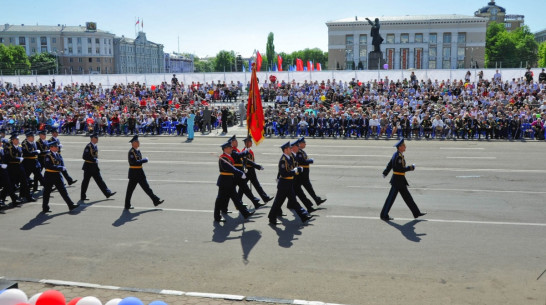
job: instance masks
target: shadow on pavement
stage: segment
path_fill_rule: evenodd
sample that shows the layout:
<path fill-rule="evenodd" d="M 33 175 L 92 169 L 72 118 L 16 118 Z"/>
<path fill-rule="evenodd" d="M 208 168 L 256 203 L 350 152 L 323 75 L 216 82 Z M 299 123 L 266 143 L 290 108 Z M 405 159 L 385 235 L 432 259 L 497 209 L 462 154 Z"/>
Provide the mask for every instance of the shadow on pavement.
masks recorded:
<path fill-rule="evenodd" d="M 292 247 L 294 239 L 296 241 L 295 235 L 302 235 L 301 229 L 308 224 L 303 225 L 297 215 L 294 220 L 290 221 L 284 218 L 281 220 L 282 224 L 282 229 L 279 225 L 275 226 L 271 226 L 276 233 L 278 237 L 278 245 L 284 248 L 288 248 Z"/>
<path fill-rule="evenodd" d="M 403 225 L 400 225 L 391 221 L 386 222 L 391 226 L 399 230 L 406 239 L 413 242 L 420 242 L 421 240 L 420 236 L 424 236 L 427 234 L 425 233 L 417 234 L 415 231 L 415 225 L 424 220 L 417 220 L 417 219 L 409 222 Z"/>
<path fill-rule="evenodd" d="M 41 212 L 39 213 L 32 219 L 27 223 L 20 228 L 20 230 L 29 230 L 33 229 L 38 226 L 48 224 L 48 222 L 47 221 L 61 215 L 70 214 L 69 210 L 64 212 L 53 214 L 45 214 Z"/>
<path fill-rule="evenodd" d="M 118 219 L 114 221 L 113 226 L 115 227 L 119 227 L 127 223 L 128 222 L 135 221 L 139 215 L 151 212 L 161 211 L 161 209 L 156 209 L 146 210 L 138 212 L 132 212 L 129 210 L 124 209 L 122 213 Z"/>
<path fill-rule="evenodd" d="M 243 253 L 242 256 L 244 264 L 248 264 L 250 260 L 248 260 L 250 253 L 260 240 L 262 236 L 261 231 L 255 230 L 245 231 L 245 222 L 252 222 L 252 220 L 246 220 L 241 221 L 241 219 L 229 217 L 228 215 L 224 215 L 226 222 L 222 224 L 217 222 L 213 222 L 214 227 L 213 232 L 212 241 L 218 243 L 222 243 L 228 240 L 233 240 L 240 239 Z M 236 236 L 230 237 L 229 235 L 233 232 L 237 232 L 241 230 L 241 236 Z M 242 228 L 238 229 L 241 224 Z"/>
<path fill-rule="evenodd" d="M 107 201 L 112 201 L 115 199 L 111 198 L 113 199 L 107 199 L 97 200 L 89 202 L 87 202 L 80 200 L 77 203 L 81 205 L 78 208 L 73 211 L 73 214 L 78 214 L 84 211 L 89 207 L 95 204 Z"/>

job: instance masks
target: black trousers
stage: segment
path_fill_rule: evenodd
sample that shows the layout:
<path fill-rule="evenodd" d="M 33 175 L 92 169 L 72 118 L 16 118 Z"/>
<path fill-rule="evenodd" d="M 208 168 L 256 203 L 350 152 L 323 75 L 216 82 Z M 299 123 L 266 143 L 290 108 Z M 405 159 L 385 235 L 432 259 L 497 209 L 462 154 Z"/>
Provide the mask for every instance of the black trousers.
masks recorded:
<path fill-rule="evenodd" d="M 137 185 L 140 185 L 144 192 L 151 198 L 154 203 L 159 201 L 161 199 L 154 194 L 150 187 L 148 183 L 145 175 L 143 171 L 140 173 L 132 176 L 130 175 L 126 193 L 125 202 L 125 208 L 129 208 L 131 205 L 131 201 L 132 195 Z"/>
<path fill-rule="evenodd" d="M 301 177 L 294 178 L 294 180 L 293 187 L 296 197 L 300 199 L 304 206 L 308 209 L 312 208 L 313 204 L 305 194 L 303 190 L 302 185 Z M 288 204 L 288 208 L 297 208 L 297 201 L 295 201 L 296 205 L 295 206 L 294 202 L 289 199 Z"/>
<path fill-rule="evenodd" d="M 304 168 L 304 170 L 302 174 L 301 175 L 301 182 L 302 186 L 306 189 L 309 194 L 313 199 L 316 202 L 318 202 L 319 198 L 316 194 L 312 185 L 310 181 L 309 174 L 309 170 L 308 168 Z"/>
<path fill-rule="evenodd" d="M 246 184 L 246 179 L 244 179 L 236 177 L 234 180 L 235 185 L 237 185 L 239 189 L 236 193 L 237 197 L 241 200 L 242 200 L 242 195 L 245 194 L 250 200 L 254 202 L 256 198 L 250 189 L 247 183 Z"/>
<path fill-rule="evenodd" d="M 99 169 L 97 164 L 84 164 L 84 169 L 83 167 L 84 173 L 83 180 L 81 186 L 81 199 L 85 199 L 89 183 L 91 178 L 93 178 L 97 184 L 99 188 L 105 196 L 108 196 L 111 192 L 106 185 L 100 173 L 100 169 Z"/>
<path fill-rule="evenodd" d="M 26 177 L 25 171 L 21 164 L 17 163 L 18 164 L 8 164 L 8 165 L 7 169 L 13 186 L 18 183 L 19 183 L 19 188 L 20 192 L 19 193 L 20 197 L 24 197 L 28 199 L 31 197 L 30 195 L 27 178 Z"/>
<path fill-rule="evenodd" d="M 37 161 L 38 160 L 32 160 L 28 161 L 25 159 L 22 164 L 25 170 L 28 186 L 29 184 L 29 190 L 31 185 L 30 182 L 30 176 L 32 173 L 33 177 L 33 181 L 32 185 L 33 187 L 33 191 L 36 191 L 38 187 L 38 182 L 42 185 L 44 185 L 43 177 L 41 173 L 41 167 L 38 166 Z"/>
<path fill-rule="evenodd" d="M 64 185 L 62 177 L 60 173 L 50 172 L 46 171 L 44 175 L 44 188 L 42 208 L 44 212 L 49 210 L 49 204 L 48 206 L 50 195 L 54 185 L 58 191 L 65 202 L 67 203 L 68 207 L 74 205 L 73 201 L 70 198 Z"/>
<path fill-rule="evenodd" d="M 398 193 L 400 193 L 406 204 L 411 211 L 415 219 L 420 213 L 420 211 L 413 199 L 406 185 L 399 186 L 391 185 L 391 188 L 380 215 L 383 219 L 389 217 L 389 213 L 392 206 L 396 198 Z"/>
<path fill-rule="evenodd" d="M 230 186 L 219 186 L 218 193 L 215 203 L 214 210 L 214 220 L 219 221 L 221 218 L 220 212 L 227 212 L 228 208 L 229 200 L 231 199 L 238 210 L 246 217 L 249 213 L 247 208 L 243 204 L 240 198 L 237 194 L 235 190 L 235 184 Z"/>
<path fill-rule="evenodd" d="M 275 222 L 277 217 L 282 216 L 281 208 L 286 198 L 293 204 L 292 209 L 294 209 L 300 220 L 304 219 L 308 214 L 301 206 L 296 200 L 295 193 L 293 187 L 293 180 L 284 179 L 280 178 L 278 183 L 276 195 L 268 216 L 270 222 Z"/>
<path fill-rule="evenodd" d="M 247 178 L 243 180 L 246 185 L 249 180 L 254 187 L 258 193 L 261 198 L 265 201 L 265 200 L 268 196 L 263 189 L 259 182 L 256 174 L 256 170 L 253 168 L 248 168 L 247 172 L 246 174 Z M 243 190 L 242 188 L 239 188 L 238 195 L 239 198 L 242 198 Z M 249 190 L 254 198 L 254 196 L 250 189 Z"/>
<path fill-rule="evenodd" d="M 67 170 L 65 170 L 61 172 L 62 174 L 69 184 L 72 184 L 74 180 L 73 179 L 68 173 Z"/>
<path fill-rule="evenodd" d="M 7 169 L 1 169 L 0 167 L 0 181 L 2 188 L 2 190 L 0 194 L 0 199 L 3 200 L 9 195 L 13 203 L 15 203 L 18 197 L 15 193 L 15 190 L 12 183 L 8 172 Z"/>

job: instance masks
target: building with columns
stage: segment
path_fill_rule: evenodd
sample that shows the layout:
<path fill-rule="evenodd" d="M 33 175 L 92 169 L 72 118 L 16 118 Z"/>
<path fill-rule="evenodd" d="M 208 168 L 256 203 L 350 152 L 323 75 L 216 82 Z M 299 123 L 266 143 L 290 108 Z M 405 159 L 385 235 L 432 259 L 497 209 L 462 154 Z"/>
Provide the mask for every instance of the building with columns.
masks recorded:
<path fill-rule="evenodd" d="M 427 15 L 421 16 L 379 17 L 380 23 L 380 34 L 384 39 L 381 49 L 389 69 L 463 69 L 484 67 L 486 31 L 487 18 L 452 14 L 452 15 Z M 357 69 L 368 70 L 368 54 L 373 50 L 372 39 L 370 35 L 371 26 L 362 16 L 327 22 L 328 32 L 328 69 L 352 70 Z M 368 17 L 372 21 L 377 17 Z"/>
<path fill-rule="evenodd" d="M 139 32 L 137 38 L 133 39 L 122 36 L 114 39 L 115 69 L 115 73 L 132 74 L 155 73 L 165 73 L 165 59 L 163 49 L 163 45 L 148 41 L 144 32 Z"/>
<path fill-rule="evenodd" d="M 194 72 L 194 61 L 193 56 L 187 57 L 182 54 L 174 53 L 173 54 L 165 53 L 165 72 L 170 73 L 183 73 Z"/>
<path fill-rule="evenodd" d="M 65 74 L 101 74 L 114 73 L 114 59 L 113 44 L 114 34 L 97 29 L 96 23 L 87 21 L 86 26 L 71 26 L 61 25 L 53 26 L 31 25 L 14 25 L 6 24 L 0 28 L 0 43 L 6 45 L 19 45 L 24 47 L 28 56 L 39 53 L 47 52 L 56 55 L 58 59 L 59 69 L 58 73 Z"/>

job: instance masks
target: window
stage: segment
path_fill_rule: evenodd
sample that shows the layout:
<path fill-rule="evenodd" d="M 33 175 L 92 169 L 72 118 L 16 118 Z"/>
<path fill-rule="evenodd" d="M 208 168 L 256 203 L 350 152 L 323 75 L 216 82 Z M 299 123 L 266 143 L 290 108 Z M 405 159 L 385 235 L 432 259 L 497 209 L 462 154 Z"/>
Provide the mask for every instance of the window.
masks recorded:
<path fill-rule="evenodd" d="M 400 68 L 403 69 L 408 69 L 409 67 L 409 49 L 407 48 L 404 48 L 400 49 Z"/>
<path fill-rule="evenodd" d="M 77 37 L 77 43 L 80 44 L 82 43 L 82 38 L 81 37 Z"/>
<path fill-rule="evenodd" d="M 491 16 L 490 19 L 492 21 L 496 21 L 497 20 L 497 16 Z"/>
<path fill-rule="evenodd" d="M 352 35 L 346 35 L 346 45 L 353 45 L 354 43 L 354 36 Z"/>
<path fill-rule="evenodd" d="M 19 37 L 19 45 L 25 45 L 25 37 Z"/>
<path fill-rule="evenodd" d="M 460 69 L 464 68 L 464 60 L 457 60 L 457 68 Z"/>
<path fill-rule="evenodd" d="M 422 69 L 423 67 L 423 48 L 415 48 L 414 51 L 414 68 L 418 69 Z"/>
<path fill-rule="evenodd" d="M 106 46 L 107 42 L 107 39 L 105 37 L 104 39 L 104 43 Z"/>
<path fill-rule="evenodd" d="M 35 37 L 31 37 L 31 43 L 35 43 L 36 41 Z"/>
<path fill-rule="evenodd" d="M 458 33 L 458 40 L 457 42 L 461 44 L 467 43 L 466 42 L 466 33 Z"/>
<path fill-rule="evenodd" d="M 36 53 L 36 48 L 32 48 L 32 52 L 31 50 L 32 53 Z"/>
<path fill-rule="evenodd" d="M 92 39 L 90 38 L 88 38 L 88 44 L 91 44 L 92 43 Z"/>
<path fill-rule="evenodd" d="M 100 48 L 98 47 L 96 47 L 95 52 L 96 54 L 100 54 Z"/>
<path fill-rule="evenodd" d="M 450 60 L 443 60 L 443 63 L 442 68 L 445 69 L 450 69 Z"/>
<path fill-rule="evenodd" d="M 89 63 L 93 62 L 92 61 L 92 58 L 90 58 L 92 57 L 88 58 Z"/>
<path fill-rule="evenodd" d="M 79 57 L 81 58 L 78 58 L 78 62 L 81 63 L 83 62 L 83 58 Z"/>
<path fill-rule="evenodd" d="M 437 48 L 435 47 L 431 48 L 429 48 L 429 60 L 436 59 L 437 55 Z"/>
<path fill-rule="evenodd" d="M 436 33 L 433 33 L 429 34 L 429 43 L 432 44 L 436 44 L 437 42 L 437 35 Z"/>
<path fill-rule="evenodd" d="M 72 54 L 73 53 L 73 49 L 74 48 L 70 47 L 68 49 L 69 54 Z"/>
<path fill-rule="evenodd" d="M 416 33 L 415 36 L 415 43 L 422 43 L 423 41 L 423 34 L 421 33 Z"/>
<path fill-rule="evenodd" d="M 81 65 L 79 68 L 79 72 L 82 73 L 83 73 L 83 68 Z"/>
<path fill-rule="evenodd" d="M 387 34 L 386 39 L 386 43 L 390 44 L 394 44 L 395 42 L 395 35 L 393 34 Z"/>
<path fill-rule="evenodd" d="M 77 52 L 78 54 L 82 54 L 82 47 L 80 46 L 77 47 Z"/>
<path fill-rule="evenodd" d="M 100 73 L 101 70 L 99 65 L 96 70 L 96 71 Z"/>
<path fill-rule="evenodd" d="M 96 44 L 100 44 L 100 39 L 98 38 L 96 38 L 95 41 Z"/>
<path fill-rule="evenodd" d="M 367 43 L 367 35 L 360 35 L 359 38 L 359 44 L 362 45 L 366 45 Z"/>
<path fill-rule="evenodd" d="M 403 33 L 402 35 L 401 33 L 400 39 L 400 43 L 409 43 L 409 34 L 405 33 Z"/>
<path fill-rule="evenodd" d="M 446 44 L 450 44 L 451 42 L 451 33 L 444 33 L 443 36 L 443 43 Z"/>
<path fill-rule="evenodd" d="M 15 38 L 11 37 L 9 39 L 10 44 L 13 44 L 14 43 L 14 39 Z"/>
<path fill-rule="evenodd" d="M 459 60 L 464 59 L 465 55 L 465 47 L 458 47 L 457 50 L 457 57 Z"/>
<path fill-rule="evenodd" d="M 451 56 L 451 48 L 443 48 L 443 58 L 445 59 L 449 59 Z"/>
<path fill-rule="evenodd" d="M 73 58 L 71 58 L 73 57 L 69 58 L 69 62 L 72 63 L 73 62 Z"/>
<path fill-rule="evenodd" d="M 70 36 L 68 39 L 67 37 L 67 41 L 70 45 L 72 43 L 72 39 Z"/>
<path fill-rule="evenodd" d="M 40 44 L 43 45 L 47 45 L 47 38 L 45 37 L 40 37 Z"/>
<path fill-rule="evenodd" d="M 52 40 L 52 43 L 56 43 L 56 38 L 54 37 L 50 40 Z"/>
<path fill-rule="evenodd" d="M 91 54 L 92 52 L 92 48 L 90 47 L 88 47 L 88 52 L 86 53 Z"/>
<path fill-rule="evenodd" d="M 0 37 L 0 43 L 4 44 L 2 43 L 4 43 L 4 38 Z"/>
<path fill-rule="evenodd" d="M 512 27 L 512 23 L 505 23 L 504 26 L 505 24 L 505 28 L 511 28 Z"/>
<path fill-rule="evenodd" d="M 428 68 L 431 69 L 436 69 L 437 64 L 436 60 L 429 60 L 429 63 Z"/>
<path fill-rule="evenodd" d="M 47 46 L 42 46 L 41 49 L 41 53 L 46 53 L 47 51 Z"/>

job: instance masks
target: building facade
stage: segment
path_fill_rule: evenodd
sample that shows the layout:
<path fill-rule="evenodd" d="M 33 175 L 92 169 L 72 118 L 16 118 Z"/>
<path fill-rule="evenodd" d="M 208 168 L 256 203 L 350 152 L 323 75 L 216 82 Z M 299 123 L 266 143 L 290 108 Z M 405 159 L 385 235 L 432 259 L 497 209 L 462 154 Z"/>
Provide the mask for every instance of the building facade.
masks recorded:
<path fill-rule="evenodd" d="M 546 41 L 546 29 L 543 30 L 535 33 L 535 39 L 539 44 Z"/>
<path fill-rule="evenodd" d="M 183 73 L 194 72 L 194 64 L 193 57 L 187 57 L 177 53 L 171 54 L 165 53 L 165 72 L 170 73 Z"/>
<path fill-rule="evenodd" d="M 487 19 L 478 17 L 459 15 L 430 15 L 426 16 L 380 17 L 380 34 L 384 39 L 381 49 L 389 69 L 448 69 L 480 67 L 484 67 L 486 28 Z M 370 36 L 371 25 L 363 17 L 354 17 L 325 23 L 328 28 L 328 69 L 351 70 L 355 69 L 368 70 L 368 53 L 373 51 L 372 40 Z M 368 19 L 374 20 L 375 16 Z"/>
<path fill-rule="evenodd" d="M 478 17 L 488 18 L 488 24 L 494 22 L 503 23 L 507 31 L 512 31 L 517 29 L 521 27 L 524 23 L 524 15 L 519 15 L 509 14 L 511 15 L 506 14 L 506 9 L 497 5 L 496 5 L 495 1 L 492 0 L 485 6 L 476 11 L 474 14 L 477 18 Z"/>
<path fill-rule="evenodd" d="M 125 38 L 124 36 L 115 38 L 114 41 L 115 68 L 115 73 L 131 74 L 154 73 L 165 73 L 165 58 L 163 50 L 163 45 L 148 41 L 144 32 L 139 32 L 136 39 Z"/>
<path fill-rule="evenodd" d="M 24 47 L 28 56 L 39 53 L 47 52 L 57 56 L 58 60 L 58 73 L 65 74 L 85 74 L 89 73 L 98 74 L 114 73 L 114 59 L 113 44 L 114 34 L 102 30 L 98 30 L 95 22 L 87 22 L 85 26 L 67 26 L 63 25 L 51 26 L 41 26 L 15 25 L 5 24 L 0 31 L 0 43 L 6 45 L 19 45 Z"/>

